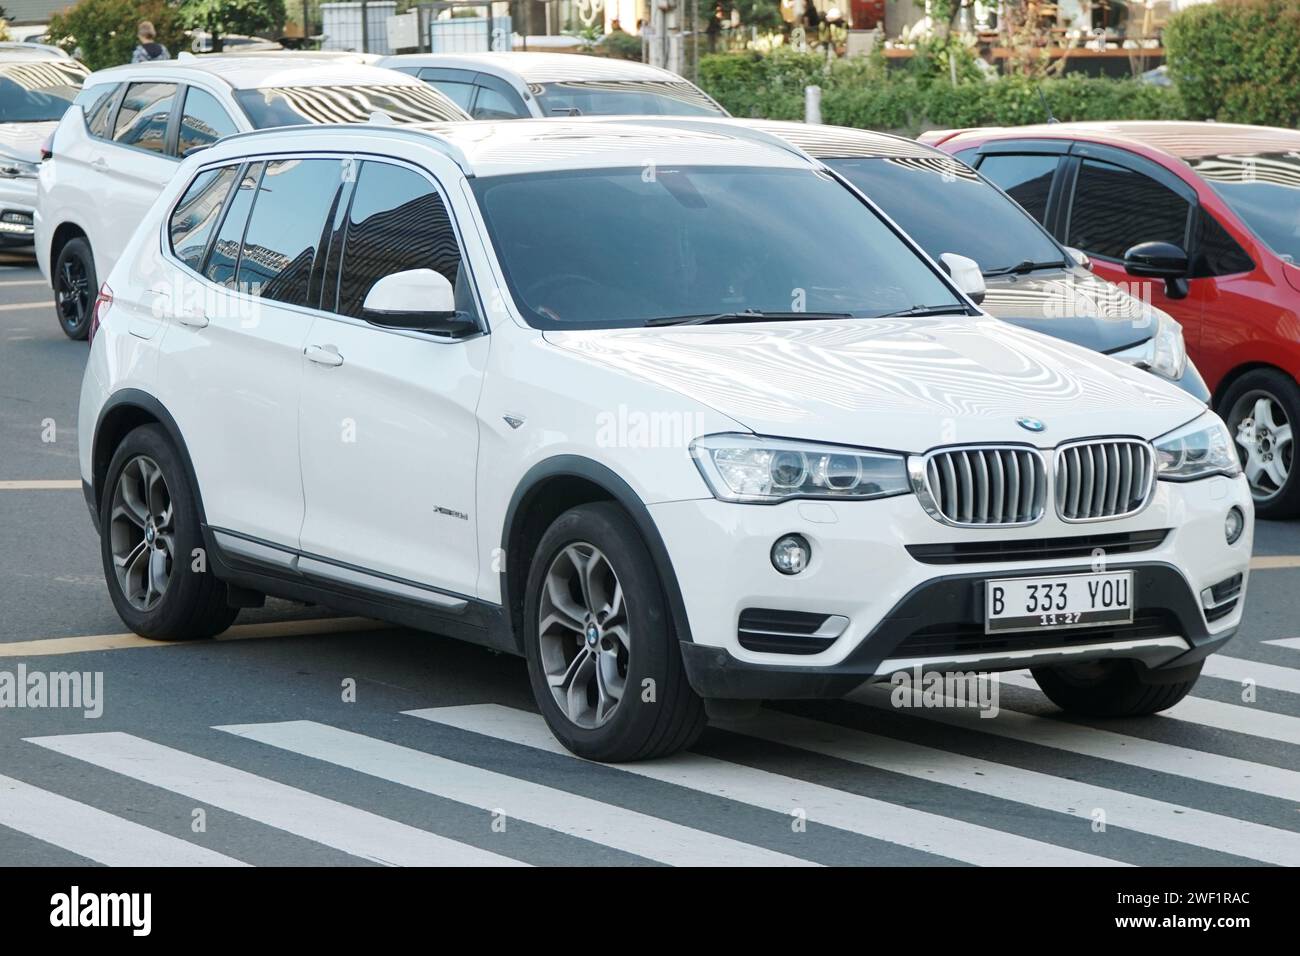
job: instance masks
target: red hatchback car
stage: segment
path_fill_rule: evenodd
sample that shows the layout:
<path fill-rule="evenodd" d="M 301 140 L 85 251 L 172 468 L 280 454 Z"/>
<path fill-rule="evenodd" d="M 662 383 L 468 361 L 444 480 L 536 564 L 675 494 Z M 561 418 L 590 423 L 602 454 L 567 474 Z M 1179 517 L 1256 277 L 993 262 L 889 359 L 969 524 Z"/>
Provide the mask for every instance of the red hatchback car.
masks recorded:
<path fill-rule="evenodd" d="M 1187 350 L 1212 391 L 1214 406 L 1233 430 L 1261 518 L 1289 517 L 1300 513 L 1300 482 L 1294 460 L 1293 428 L 1300 424 L 1300 157 L 1300 132 L 1230 123 L 1135 122 L 1081 123 L 932 132 L 920 138 L 966 161 L 1016 199 L 1064 244 L 1087 252 L 1095 272 L 1173 315 L 1183 325 Z"/>

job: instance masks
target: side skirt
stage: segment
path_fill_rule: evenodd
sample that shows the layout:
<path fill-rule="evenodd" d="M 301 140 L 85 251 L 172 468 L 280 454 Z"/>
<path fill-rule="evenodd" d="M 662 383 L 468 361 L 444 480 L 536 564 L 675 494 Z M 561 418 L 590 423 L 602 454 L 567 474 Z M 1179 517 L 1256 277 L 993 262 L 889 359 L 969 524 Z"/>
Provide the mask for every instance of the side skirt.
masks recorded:
<path fill-rule="evenodd" d="M 317 556 L 305 554 L 225 529 L 215 529 L 204 524 L 202 530 L 210 569 L 219 579 L 236 586 L 272 596 L 321 606 L 334 610 L 451 637 L 510 654 L 522 655 L 523 648 L 509 626 L 502 606 L 475 598 L 448 592 Z"/>

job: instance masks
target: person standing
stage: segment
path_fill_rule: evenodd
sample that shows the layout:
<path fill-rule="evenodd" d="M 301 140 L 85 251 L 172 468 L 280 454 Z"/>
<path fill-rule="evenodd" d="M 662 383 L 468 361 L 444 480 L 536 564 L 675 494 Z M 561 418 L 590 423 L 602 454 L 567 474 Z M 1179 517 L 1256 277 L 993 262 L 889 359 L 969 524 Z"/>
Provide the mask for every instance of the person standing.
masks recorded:
<path fill-rule="evenodd" d="M 137 32 L 138 44 L 134 49 L 131 63 L 137 63 L 170 59 L 170 54 L 166 46 L 156 41 L 156 31 L 153 24 L 149 21 L 142 21 L 138 26 Z"/>

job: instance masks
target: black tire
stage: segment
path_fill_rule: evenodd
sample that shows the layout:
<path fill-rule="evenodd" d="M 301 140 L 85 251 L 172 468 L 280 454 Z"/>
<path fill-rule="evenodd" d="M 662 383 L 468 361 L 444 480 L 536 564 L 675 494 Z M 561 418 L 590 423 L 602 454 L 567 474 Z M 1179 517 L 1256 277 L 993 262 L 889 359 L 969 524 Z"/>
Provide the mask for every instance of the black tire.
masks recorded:
<path fill-rule="evenodd" d="M 61 249 L 52 268 L 51 278 L 59 324 L 65 335 L 74 340 L 85 340 L 89 334 L 93 309 L 99 289 L 92 251 L 87 239 L 79 237 L 69 240 Z"/>
<path fill-rule="evenodd" d="M 1292 377 L 1276 369 L 1257 369 L 1244 374 L 1231 385 L 1219 403 L 1218 410 L 1234 435 L 1235 447 L 1245 468 L 1247 464 L 1247 451 L 1235 440 L 1242 421 L 1249 417 L 1257 398 L 1266 397 L 1279 406 L 1293 430 L 1300 429 L 1300 388 Z M 1293 456 L 1294 440 L 1289 449 L 1282 454 L 1280 459 L 1287 469 L 1286 481 L 1279 490 L 1269 486 L 1263 494 L 1251 483 L 1257 517 L 1268 519 L 1292 518 L 1300 513 L 1300 464 Z"/>
<path fill-rule="evenodd" d="M 207 566 L 206 551 L 200 569 L 195 571 L 196 549 L 204 549 L 197 499 L 180 456 L 163 427 L 150 423 L 130 431 L 114 452 L 107 471 L 100 506 L 101 554 L 108 591 L 123 622 L 136 634 L 158 640 L 169 641 L 210 638 L 232 625 L 240 610 L 228 604 L 226 584 L 216 578 Z M 134 524 L 121 515 L 114 524 L 114 497 L 125 470 L 142 460 L 158 466 L 170 504 L 170 537 L 173 555 L 166 583 L 157 602 L 146 609 L 136 606 L 125 592 L 114 562 L 114 541 L 129 535 Z"/>
<path fill-rule="evenodd" d="M 615 762 L 649 759 L 668 755 L 693 745 L 707 724 L 703 703 L 687 682 L 678 641 L 656 567 L 634 524 L 616 504 L 602 502 L 578 506 L 560 515 L 542 537 L 532 558 L 525 594 L 524 638 L 529 674 L 537 705 L 555 737 L 571 752 L 589 760 Z M 603 725 L 580 727 L 559 705 L 551 691 L 544 668 L 539 619 L 543 585 L 552 566 L 568 547 L 594 545 L 613 571 L 622 590 L 629 636 L 623 696 Z"/>
<path fill-rule="evenodd" d="M 1054 703 L 1068 713 L 1092 717 L 1131 717 L 1151 715 L 1174 706 L 1190 692 L 1200 674 L 1202 663 L 1179 673 L 1180 680 L 1168 683 L 1158 682 L 1144 666 L 1133 660 L 1115 660 L 1034 668 L 1031 672 L 1042 691 Z"/>

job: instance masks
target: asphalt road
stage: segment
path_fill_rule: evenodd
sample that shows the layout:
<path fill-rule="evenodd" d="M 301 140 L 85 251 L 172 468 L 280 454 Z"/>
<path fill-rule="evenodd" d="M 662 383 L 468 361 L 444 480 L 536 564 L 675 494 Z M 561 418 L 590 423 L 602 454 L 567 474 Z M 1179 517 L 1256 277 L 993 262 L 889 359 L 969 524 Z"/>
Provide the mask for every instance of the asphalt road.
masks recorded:
<path fill-rule="evenodd" d="M 388 863 L 970 865 L 1300 864 L 1300 524 L 1260 523 L 1245 626 L 1185 701 L 1164 717 L 1106 722 L 1066 721 L 1021 677 L 1001 684 L 999 716 L 986 720 L 969 708 L 894 710 L 880 688 L 841 702 L 771 706 L 755 721 L 710 729 L 693 753 L 662 762 L 617 768 L 584 763 L 559 750 L 535 714 L 522 662 L 456 642 L 275 601 L 244 615 L 226 639 L 157 646 L 125 634 L 103 587 L 97 540 L 78 489 L 76 405 L 87 346 L 66 340 L 56 327 L 47 289 L 27 257 L 0 252 L 0 674 L 79 671 L 103 679 L 100 717 L 69 709 L 0 709 L 0 865 L 125 864 L 375 865 Z M 1243 681 L 1255 682 L 1254 700 L 1243 699 Z"/>

